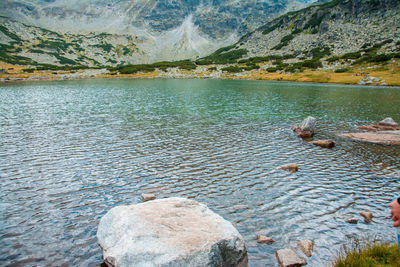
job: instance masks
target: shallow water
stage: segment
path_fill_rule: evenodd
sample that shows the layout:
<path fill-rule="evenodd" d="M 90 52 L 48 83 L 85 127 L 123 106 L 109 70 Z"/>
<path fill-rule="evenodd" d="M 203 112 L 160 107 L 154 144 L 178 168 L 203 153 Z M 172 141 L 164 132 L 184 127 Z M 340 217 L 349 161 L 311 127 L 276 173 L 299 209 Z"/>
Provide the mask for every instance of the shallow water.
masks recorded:
<path fill-rule="evenodd" d="M 389 116 L 400 122 L 400 89 L 254 81 L 194 80 L 83 80 L 63 82 L 25 83 L 0 86 L 0 249 L 1 265 L 24 266 L 83 266 L 98 265 L 102 262 L 100 249 L 95 236 L 99 219 L 114 206 L 141 202 L 140 193 L 154 193 L 160 198 L 176 196 L 188 197 L 207 204 L 210 208 L 234 224 L 246 240 L 249 254 L 249 266 L 277 266 L 274 252 L 278 249 L 293 246 L 297 239 L 313 239 L 316 245 L 308 266 L 324 266 L 334 257 L 341 246 L 352 238 L 376 238 L 383 241 L 395 241 L 387 204 L 400 193 L 400 147 L 359 143 L 338 138 L 334 134 L 354 130 L 356 125 L 374 122 Z M 309 115 L 315 116 L 319 122 L 315 139 L 334 138 L 338 144 L 334 149 L 324 149 L 304 143 L 290 132 L 290 127 Z M 254 239 L 260 230 L 277 241 L 271 245 L 258 245 Z M 276 168 L 287 163 L 297 163 L 301 169 L 294 174 L 281 171 Z M 372 224 L 364 224 L 358 213 L 364 210 L 373 211 L 374 217 Z M 352 216 L 361 219 L 355 226 L 344 221 Z"/>

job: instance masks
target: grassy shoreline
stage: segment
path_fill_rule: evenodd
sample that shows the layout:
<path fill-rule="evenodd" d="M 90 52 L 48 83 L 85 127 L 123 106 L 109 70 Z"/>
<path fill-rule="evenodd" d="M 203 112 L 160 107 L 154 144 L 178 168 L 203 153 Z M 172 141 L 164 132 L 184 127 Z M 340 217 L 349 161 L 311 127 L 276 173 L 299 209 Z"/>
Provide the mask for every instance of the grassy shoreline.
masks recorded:
<path fill-rule="evenodd" d="M 280 72 L 269 72 L 263 69 L 244 71 L 237 73 L 233 73 L 217 70 L 216 65 L 208 65 L 197 69 L 191 70 L 179 69 L 179 68 L 164 70 L 157 69 L 149 72 L 140 72 L 129 74 L 114 73 L 104 69 L 61 70 L 60 71 L 48 70 L 35 70 L 28 67 L 8 64 L 0 64 L 1 68 L 6 70 L 8 73 L 0 73 L 0 84 L 5 83 L 19 81 L 36 81 L 81 79 L 100 78 L 125 78 L 148 79 L 164 78 L 193 79 L 206 79 L 257 80 L 284 81 L 294 82 L 344 84 L 347 85 L 358 85 L 361 79 L 367 77 L 377 78 L 380 80 L 366 85 L 383 86 L 400 86 L 400 59 L 388 64 L 383 66 L 379 65 L 372 68 L 363 66 L 355 67 L 344 72 L 339 73 L 332 70 L 320 69 L 315 70 L 307 69 L 301 72 L 290 73 Z M 366 68 L 368 71 L 368 76 L 360 76 L 361 72 L 365 72 Z"/>

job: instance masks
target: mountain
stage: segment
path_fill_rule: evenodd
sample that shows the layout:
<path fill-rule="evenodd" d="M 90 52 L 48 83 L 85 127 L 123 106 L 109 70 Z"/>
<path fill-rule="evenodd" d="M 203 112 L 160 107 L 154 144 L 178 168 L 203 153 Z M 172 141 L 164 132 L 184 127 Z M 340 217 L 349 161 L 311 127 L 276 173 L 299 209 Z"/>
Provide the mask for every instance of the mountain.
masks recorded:
<path fill-rule="evenodd" d="M 115 48 L 119 43 L 120 37 L 125 36 L 122 45 L 131 45 L 137 48 L 136 52 L 131 51 L 132 56 L 121 58 L 111 56 L 111 60 L 120 63 L 146 63 L 163 60 L 193 58 L 206 55 L 220 47 L 234 43 L 243 35 L 255 29 L 278 15 L 305 7 L 315 0 L 190 0 L 55 0 L 1 0 L 0 5 L 0 15 L 10 18 L 11 22 L 5 25 L 6 21 L 2 19 L 3 27 L 12 26 L 17 28 L 6 28 L 11 32 L 18 35 L 18 27 L 23 28 L 33 26 L 48 30 L 68 37 L 77 40 L 74 36 L 84 35 L 90 37 L 106 33 L 109 38 L 102 43 L 108 43 L 112 39 L 110 44 Z M 24 40 L 28 41 L 27 36 L 19 36 Z M 94 60 L 101 62 L 100 57 Z M 18 22 L 25 26 L 17 26 Z M 40 34 L 39 38 L 47 36 Z"/>
<path fill-rule="evenodd" d="M 336 0 L 320 5 L 314 5 L 295 12 L 290 12 L 273 20 L 254 31 L 242 37 L 234 49 L 245 49 L 247 57 L 275 55 L 287 55 L 304 56 L 304 53 L 316 48 L 329 50 L 329 54 L 340 55 L 357 51 L 385 41 L 388 48 L 386 52 L 396 51 L 396 42 L 400 40 L 400 5 L 398 0 Z"/>

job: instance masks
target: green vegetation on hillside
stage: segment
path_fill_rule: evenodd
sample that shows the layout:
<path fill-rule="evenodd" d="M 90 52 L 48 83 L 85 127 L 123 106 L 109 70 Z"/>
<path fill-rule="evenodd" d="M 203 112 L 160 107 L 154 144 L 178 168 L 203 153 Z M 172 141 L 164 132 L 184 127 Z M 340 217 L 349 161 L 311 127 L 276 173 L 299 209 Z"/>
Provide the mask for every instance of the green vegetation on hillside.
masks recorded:
<path fill-rule="evenodd" d="M 192 61 L 188 60 L 183 60 L 181 61 L 169 62 L 167 61 L 154 63 L 152 64 L 146 64 L 128 65 L 111 68 L 109 68 L 111 72 L 112 71 L 117 71 L 122 74 L 133 74 L 139 72 L 152 72 L 156 70 L 156 69 L 165 70 L 176 67 L 180 69 L 188 70 L 192 70 L 196 68 L 196 66 Z"/>
<path fill-rule="evenodd" d="M 2 25 L 0 25 L 0 31 L 4 33 L 5 35 L 18 42 L 21 42 L 21 39 L 15 34 L 11 32 L 5 27 Z"/>
<path fill-rule="evenodd" d="M 200 65 L 219 64 L 223 64 L 234 63 L 243 56 L 247 54 L 249 52 L 245 49 L 234 49 L 236 45 L 231 45 L 233 46 L 224 47 L 219 49 L 212 54 L 206 57 L 196 60 L 196 64 Z"/>

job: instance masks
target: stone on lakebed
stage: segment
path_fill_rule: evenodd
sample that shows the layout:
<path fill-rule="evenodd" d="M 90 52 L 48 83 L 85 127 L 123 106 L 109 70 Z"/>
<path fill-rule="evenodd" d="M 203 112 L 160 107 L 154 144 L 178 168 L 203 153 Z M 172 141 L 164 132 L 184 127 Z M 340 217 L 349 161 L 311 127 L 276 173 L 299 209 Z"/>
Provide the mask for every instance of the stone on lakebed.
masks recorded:
<path fill-rule="evenodd" d="M 336 143 L 332 140 L 318 140 L 316 141 L 312 141 L 310 142 L 311 144 L 325 148 L 332 148 L 334 147 Z"/>
<path fill-rule="evenodd" d="M 310 240 L 301 240 L 296 242 L 298 246 L 307 257 L 311 257 L 312 256 L 312 252 L 314 247 L 314 242 Z"/>
<path fill-rule="evenodd" d="M 156 199 L 156 195 L 152 194 L 142 194 L 141 197 L 144 202 Z"/>
<path fill-rule="evenodd" d="M 279 169 L 290 172 L 294 173 L 298 171 L 298 165 L 296 164 L 289 164 L 287 165 L 286 165 L 279 167 Z"/>
<path fill-rule="evenodd" d="M 366 212 L 364 211 L 359 214 L 364 217 L 364 222 L 368 224 L 369 223 L 372 221 L 373 214 L 370 212 Z"/>
<path fill-rule="evenodd" d="M 257 235 L 257 241 L 258 243 L 267 244 L 271 244 L 275 242 L 272 238 L 262 235 L 258 234 L 260 235 Z"/>
<path fill-rule="evenodd" d="M 299 267 L 307 264 L 306 260 L 303 258 L 298 256 L 293 250 L 289 249 L 283 249 L 276 251 L 276 257 L 280 266 L 283 267 Z"/>
<path fill-rule="evenodd" d="M 247 266 L 247 251 L 242 237 L 232 224 L 210 210 L 206 205 L 184 198 L 167 198 L 131 205 L 115 207 L 102 217 L 98 226 L 97 237 L 100 246 L 103 252 L 103 259 L 108 266 L 232 266 Z"/>

